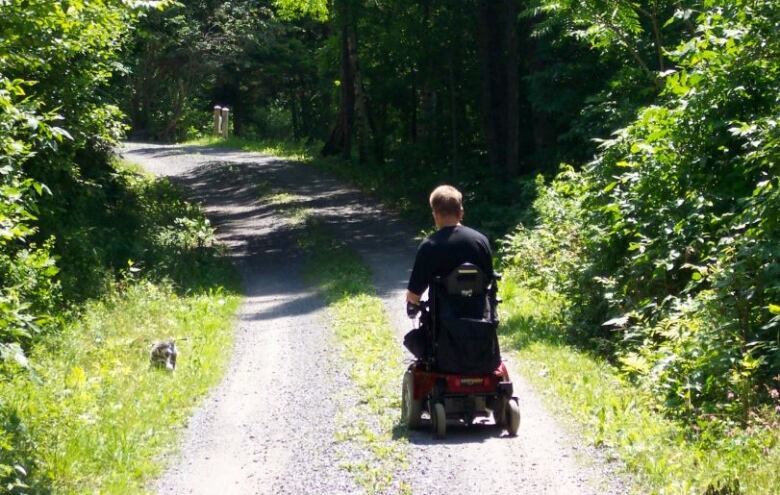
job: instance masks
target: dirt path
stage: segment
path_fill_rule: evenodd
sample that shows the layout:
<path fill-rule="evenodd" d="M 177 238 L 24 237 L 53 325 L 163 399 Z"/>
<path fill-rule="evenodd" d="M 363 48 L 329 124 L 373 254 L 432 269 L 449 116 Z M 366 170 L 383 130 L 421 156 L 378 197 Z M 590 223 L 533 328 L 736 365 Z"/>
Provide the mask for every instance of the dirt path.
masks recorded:
<path fill-rule="evenodd" d="M 170 176 L 191 190 L 194 199 L 201 201 L 242 273 L 246 299 L 240 311 L 234 354 L 226 377 L 191 420 L 185 438 L 182 456 L 157 483 L 159 493 L 331 494 L 362 493 L 337 466 L 351 445 L 334 442 L 335 414 L 348 405 L 350 384 L 329 348 L 333 344 L 322 301 L 300 280 L 300 262 L 288 222 L 268 205 L 259 201 L 258 187 L 269 187 L 296 195 L 295 206 L 310 208 L 334 234 L 349 241 L 373 270 L 376 286 L 400 338 L 411 325 L 403 313 L 404 290 L 416 246 L 413 232 L 398 219 L 383 212 L 375 201 L 316 170 L 267 156 L 212 148 L 128 144 L 121 154 L 157 174 Z M 628 491 L 595 450 L 585 447 L 556 423 L 520 376 L 512 373 L 524 420 L 517 438 L 500 437 L 495 427 L 453 428 L 445 441 L 434 441 L 429 432 L 415 432 L 410 436 L 409 469 L 398 475 L 411 486 L 414 494 L 437 493 L 466 494 L 511 492 L 529 494 L 620 494 Z"/>

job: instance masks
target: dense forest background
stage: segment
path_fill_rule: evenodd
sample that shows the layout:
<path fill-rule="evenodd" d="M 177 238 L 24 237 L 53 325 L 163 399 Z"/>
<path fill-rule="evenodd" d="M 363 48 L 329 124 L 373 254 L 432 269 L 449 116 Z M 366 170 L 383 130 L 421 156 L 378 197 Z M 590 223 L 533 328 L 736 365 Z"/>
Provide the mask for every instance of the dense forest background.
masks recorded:
<path fill-rule="evenodd" d="M 763 449 L 780 415 L 780 67 L 780 3 L 770 0 L 476 0 L 457 2 L 441 0 L 300 0 L 85 1 L 0 0 L 0 371 L 1 381 L 26 372 L 29 352 L 41 336 L 56 331 L 62 316 L 127 274 L 128 260 L 166 267 L 165 276 L 185 276 L 187 259 L 159 248 L 163 238 L 209 235 L 203 224 L 178 222 L 161 237 L 140 213 L 144 202 L 128 188 L 128 178 L 111 165 L 112 150 L 122 137 L 176 142 L 208 134 L 214 104 L 230 106 L 234 134 L 244 138 L 303 142 L 325 158 L 328 167 L 360 182 L 408 211 L 419 212 L 432 185 L 451 181 L 466 192 L 467 221 L 490 234 L 501 248 L 502 265 L 522 290 L 556 306 L 559 318 L 539 332 L 607 359 L 642 389 L 654 393 L 657 409 L 686 427 L 685 434 L 705 442 L 745 433 Z M 6 430 L 0 438 L 0 468 L 19 424 L 11 413 L 3 413 Z"/>

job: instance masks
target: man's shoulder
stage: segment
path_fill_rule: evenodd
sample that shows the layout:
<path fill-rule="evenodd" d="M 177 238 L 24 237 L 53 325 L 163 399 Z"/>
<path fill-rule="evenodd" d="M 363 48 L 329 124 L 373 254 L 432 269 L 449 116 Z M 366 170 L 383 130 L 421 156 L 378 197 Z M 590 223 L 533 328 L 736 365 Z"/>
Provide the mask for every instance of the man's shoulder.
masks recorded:
<path fill-rule="evenodd" d="M 432 237 L 436 234 L 431 234 L 423 239 L 418 246 L 418 250 L 426 248 L 428 248 L 435 243 L 435 241 Z"/>
<path fill-rule="evenodd" d="M 468 237 L 478 239 L 485 242 L 489 243 L 488 238 L 483 234 L 477 230 L 473 228 L 464 225 L 460 225 L 459 228 L 462 234 Z"/>
<path fill-rule="evenodd" d="M 417 257 L 430 257 L 436 249 L 437 242 L 433 238 L 432 240 L 432 235 L 423 239 L 418 246 L 417 251 Z"/>

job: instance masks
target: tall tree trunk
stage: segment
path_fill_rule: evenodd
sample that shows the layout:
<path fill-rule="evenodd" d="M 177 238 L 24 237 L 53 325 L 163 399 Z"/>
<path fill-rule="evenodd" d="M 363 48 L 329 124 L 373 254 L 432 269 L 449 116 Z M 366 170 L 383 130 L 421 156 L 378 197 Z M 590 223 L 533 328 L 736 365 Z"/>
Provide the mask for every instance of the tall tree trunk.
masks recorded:
<path fill-rule="evenodd" d="M 142 93 L 145 89 L 141 79 L 138 77 L 133 77 L 133 90 L 131 98 L 131 125 L 133 133 L 138 133 L 141 131 L 146 131 L 147 123 L 145 107 L 142 98 Z"/>
<path fill-rule="evenodd" d="M 481 98 L 482 115 L 489 162 L 495 176 L 511 177 L 517 175 L 520 168 L 519 151 L 520 143 L 519 70 L 517 25 L 518 7 L 517 0 L 479 0 L 477 7 L 477 36 L 482 79 Z"/>
<path fill-rule="evenodd" d="M 416 67 L 412 67 L 411 76 L 411 99 L 412 107 L 410 113 L 410 118 L 409 131 L 411 142 L 417 144 L 418 130 L 417 122 L 418 118 L 418 106 L 417 83 L 417 68 Z"/>
<path fill-rule="evenodd" d="M 500 75 L 500 53 L 496 30 L 497 24 L 495 6 L 492 0 L 479 0 L 477 11 L 477 33 L 481 74 L 481 109 L 489 162 L 494 174 L 498 174 L 504 167 L 504 152 L 502 131 L 504 128 L 502 120 L 503 114 L 500 103 L 501 97 L 500 89 L 503 85 L 503 79 Z"/>
<path fill-rule="evenodd" d="M 354 133 L 355 101 L 355 83 L 350 58 L 351 16 L 350 0 L 336 0 L 335 4 L 336 10 L 336 19 L 339 24 L 341 47 L 340 109 L 337 123 L 322 150 L 322 154 L 326 156 L 340 154 L 345 159 L 351 159 L 352 139 Z"/>
<path fill-rule="evenodd" d="M 352 141 L 354 133 L 355 88 L 354 81 L 354 75 L 350 58 L 350 0 L 340 0 L 338 3 L 342 6 L 341 11 L 341 23 L 342 21 L 341 34 L 342 49 L 341 60 L 342 75 L 341 82 L 341 127 L 343 135 L 341 152 L 344 159 L 351 159 Z"/>
<path fill-rule="evenodd" d="M 449 100 L 450 120 L 451 146 L 451 152 L 450 174 L 453 179 L 457 177 L 459 168 L 459 163 L 460 159 L 459 152 L 459 144 L 458 99 L 456 93 L 456 83 L 454 63 L 454 57 L 455 47 L 453 46 L 450 51 L 450 56 L 448 66 L 448 81 L 450 101 Z"/>
<path fill-rule="evenodd" d="M 349 60 L 351 72 L 353 76 L 355 119 L 359 151 L 359 159 L 361 163 L 382 161 L 382 146 L 378 142 L 377 132 L 370 99 L 366 90 L 360 66 L 358 51 L 359 42 L 357 28 L 357 20 L 354 11 L 350 18 L 350 29 L 348 33 Z"/>
<path fill-rule="evenodd" d="M 368 99 L 366 94 L 358 61 L 356 25 L 353 18 L 348 34 L 348 45 L 350 70 L 353 75 L 355 116 L 357 125 L 357 134 L 359 157 L 360 162 L 363 163 L 370 161 L 372 156 L 372 145 L 374 132 L 372 120 L 370 116 L 370 111 Z"/>
<path fill-rule="evenodd" d="M 506 82 L 505 95 L 506 93 L 505 118 L 505 144 L 506 148 L 504 170 L 505 174 L 510 177 L 517 176 L 519 169 L 519 100 L 517 18 L 518 13 L 516 0 L 503 0 L 502 18 L 503 22 L 502 47 L 506 55 L 503 59 L 505 66 Z"/>
<path fill-rule="evenodd" d="M 301 135 L 301 127 L 299 110 L 298 108 L 296 95 L 291 95 L 289 105 L 291 118 L 291 122 L 293 130 L 293 136 L 295 140 L 300 139 Z"/>
<path fill-rule="evenodd" d="M 295 92 L 300 118 L 300 125 L 302 133 L 302 137 L 309 138 L 313 135 L 312 108 L 311 101 L 307 93 L 307 84 L 300 76 L 296 77 L 299 89 Z"/>
<path fill-rule="evenodd" d="M 435 144 L 437 140 L 436 131 L 436 121 L 435 108 L 437 100 L 436 90 L 432 82 L 432 72 L 436 70 L 434 63 L 430 58 L 421 58 L 419 70 L 419 92 L 417 128 L 417 137 L 426 149 L 431 149 L 431 144 Z M 420 7 L 422 11 L 421 25 L 423 29 L 428 29 L 430 25 L 431 10 L 429 1 L 423 0 Z"/>
<path fill-rule="evenodd" d="M 545 109 L 534 105 L 528 99 L 526 94 L 521 100 L 522 116 L 525 111 L 527 127 L 522 128 L 520 143 L 521 156 L 535 154 L 534 165 L 541 165 L 545 167 L 554 167 L 558 165 L 553 155 L 557 140 L 555 123 L 551 114 Z M 519 44 L 522 49 L 520 56 L 525 63 L 524 67 L 528 74 L 533 74 L 545 70 L 547 62 L 540 56 L 537 39 L 530 36 L 540 18 L 528 19 L 522 23 L 521 38 L 523 42 Z"/>

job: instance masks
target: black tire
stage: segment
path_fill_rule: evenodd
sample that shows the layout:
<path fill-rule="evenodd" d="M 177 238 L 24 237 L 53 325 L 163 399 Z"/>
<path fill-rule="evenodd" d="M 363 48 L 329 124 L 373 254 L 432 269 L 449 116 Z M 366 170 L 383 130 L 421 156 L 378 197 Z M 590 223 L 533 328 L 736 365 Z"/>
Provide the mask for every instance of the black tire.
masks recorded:
<path fill-rule="evenodd" d="M 509 399 L 507 406 L 506 422 L 506 426 L 507 431 L 510 436 L 516 436 L 520 426 L 521 418 L 520 410 L 519 405 L 517 399 Z"/>
<path fill-rule="evenodd" d="M 422 400 L 414 400 L 414 383 L 412 371 L 408 371 L 404 374 L 402 388 L 402 408 L 401 421 L 411 430 L 417 429 L 421 426 L 422 404 Z"/>
<path fill-rule="evenodd" d="M 433 409 L 431 412 L 431 417 L 435 436 L 440 439 L 445 437 L 446 433 L 446 412 L 443 404 L 439 402 L 434 404 Z"/>

